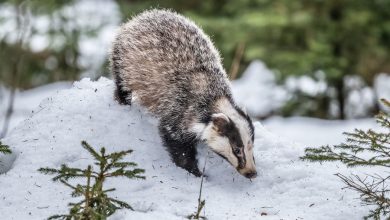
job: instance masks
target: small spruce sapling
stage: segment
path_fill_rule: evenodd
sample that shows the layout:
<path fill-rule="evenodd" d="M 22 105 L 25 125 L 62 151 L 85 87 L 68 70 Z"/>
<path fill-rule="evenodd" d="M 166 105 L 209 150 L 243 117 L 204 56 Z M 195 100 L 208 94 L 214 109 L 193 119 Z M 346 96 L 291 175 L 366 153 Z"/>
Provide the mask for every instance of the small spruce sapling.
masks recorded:
<path fill-rule="evenodd" d="M 70 194 L 74 197 L 84 197 L 79 203 L 70 203 L 69 205 L 71 208 L 69 214 L 61 215 L 56 215 L 49 217 L 49 219 L 84 220 L 102 220 L 113 214 L 116 210 L 124 208 L 133 210 L 131 206 L 125 202 L 109 197 L 107 193 L 115 190 L 114 188 L 104 189 L 104 183 L 107 178 L 118 177 L 126 177 L 130 179 L 144 179 L 145 177 L 140 175 L 145 171 L 142 169 L 135 168 L 138 164 L 131 162 L 127 162 L 121 161 L 124 157 L 132 152 L 132 150 L 123 151 L 106 154 L 105 147 L 101 148 L 100 153 L 96 152 L 87 142 L 82 141 L 82 147 L 86 149 L 94 159 L 97 171 L 94 170 L 93 166 L 89 165 L 86 169 L 72 168 L 66 165 L 62 165 L 60 169 L 46 168 L 40 168 L 39 171 L 45 174 L 56 175 L 53 179 L 53 181 L 59 181 L 74 191 Z M 86 184 L 84 185 L 79 184 L 73 185 L 67 181 L 76 178 L 86 178 Z"/>
<path fill-rule="evenodd" d="M 364 166 L 376 166 L 390 168 L 390 117 L 389 113 L 381 112 L 376 116 L 376 121 L 382 128 L 380 132 L 371 130 L 365 131 L 358 129 L 350 133 L 345 132 L 346 137 L 346 142 L 332 147 L 328 146 L 323 146 L 319 148 L 307 148 L 305 151 L 305 156 L 301 159 L 314 162 L 335 161 L 342 162 L 349 167 Z M 356 175 L 352 175 L 348 177 L 338 173 L 337 175 L 348 188 L 358 192 L 363 205 L 371 205 L 376 208 L 370 211 L 369 215 L 364 218 L 379 220 L 382 216 L 386 219 L 390 219 L 390 189 L 388 189 L 390 178 L 389 174 L 385 177 L 378 175 L 367 175 L 363 177 Z M 390 110 L 390 102 L 386 100 L 382 99 L 384 106 Z"/>

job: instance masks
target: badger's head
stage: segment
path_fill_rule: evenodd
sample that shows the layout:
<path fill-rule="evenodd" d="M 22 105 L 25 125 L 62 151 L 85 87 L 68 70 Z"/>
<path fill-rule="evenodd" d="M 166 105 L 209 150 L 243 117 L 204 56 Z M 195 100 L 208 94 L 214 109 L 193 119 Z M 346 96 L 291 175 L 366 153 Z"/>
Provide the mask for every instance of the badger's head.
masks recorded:
<path fill-rule="evenodd" d="M 228 161 L 228 162 L 235 167 L 240 174 L 248 178 L 255 178 L 257 175 L 254 157 L 253 154 L 254 128 L 250 118 L 237 107 L 225 108 L 221 112 L 212 114 L 211 118 L 202 131 L 201 137 L 213 151 Z"/>

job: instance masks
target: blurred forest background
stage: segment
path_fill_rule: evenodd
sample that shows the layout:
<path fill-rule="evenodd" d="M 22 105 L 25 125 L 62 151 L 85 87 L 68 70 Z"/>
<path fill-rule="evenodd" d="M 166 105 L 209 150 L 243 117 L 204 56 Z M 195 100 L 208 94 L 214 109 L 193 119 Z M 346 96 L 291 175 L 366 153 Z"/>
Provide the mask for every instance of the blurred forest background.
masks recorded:
<path fill-rule="evenodd" d="M 287 116 L 298 115 L 334 119 L 340 119 L 372 116 L 380 107 L 377 101 L 384 94 L 381 85 L 389 83 L 390 63 L 390 0 L 241 0 L 237 1 L 219 0 L 163 0 L 159 1 L 145 0 L 108 0 L 104 1 L 90 0 L 68 1 L 52 0 L 0 0 L 0 83 L 3 87 L 1 91 L 9 90 L 11 95 L 18 90 L 24 90 L 59 81 L 73 81 L 85 77 L 97 78 L 101 76 L 109 76 L 107 65 L 107 56 L 111 41 L 119 24 L 129 19 L 134 15 L 146 9 L 155 8 L 170 8 L 183 14 L 192 19 L 210 35 L 223 57 L 224 66 L 231 79 L 238 79 L 252 61 L 261 60 L 274 73 L 274 83 L 286 91 L 286 98 L 282 105 L 265 114 L 253 115 L 260 118 L 265 118 L 273 114 Z M 263 97 L 259 93 L 259 103 Z"/>

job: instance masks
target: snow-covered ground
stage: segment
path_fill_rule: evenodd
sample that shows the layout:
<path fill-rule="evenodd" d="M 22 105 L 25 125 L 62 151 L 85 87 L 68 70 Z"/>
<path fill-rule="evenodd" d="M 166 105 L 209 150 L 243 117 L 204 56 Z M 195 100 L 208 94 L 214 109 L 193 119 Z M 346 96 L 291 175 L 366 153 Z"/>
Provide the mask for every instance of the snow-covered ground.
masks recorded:
<path fill-rule="evenodd" d="M 54 214 L 68 213 L 67 203 L 80 199 L 70 197 L 70 190 L 59 183 L 53 183 L 49 177 L 36 171 L 41 167 L 58 167 L 65 162 L 70 166 L 85 167 L 93 162 L 90 157 L 80 146 L 81 139 L 96 147 L 104 146 L 111 152 L 130 148 L 135 151 L 128 159 L 137 163 L 142 168 L 146 169 L 146 180 L 133 180 L 121 179 L 111 180 L 108 185 L 116 188 L 114 195 L 132 205 L 136 211 L 121 210 L 111 219 L 182 219 L 196 210 L 200 179 L 192 176 L 174 165 L 161 144 L 156 127 L 157 121 L 146 113 L 138 106 L 120 106 L 113 99 L 114 84 L 110 80 L 103 78 L 96 82 L 92 82 L 87 79 L 75 83 L 73 88 L 58 91 L 50 98 L 45 99 L 29 118 L 19 124 L 2 141 L 13 149 L 14 155 L 0 157 L 6 164 L 15 159 L 10 170 L 6 173 L 0 176 L 0 207 L 1 219 L 42 219 Z M 352 171 L 337 163 L 322 164 L 307 163 L 299 160 L 305 147 L 336 143 L 342 140 L 341 132 L 350 130 L 355 127 L 367 128 L 375 126 L 372 119 L 359 120 L 343 122 L 301 118 L 272 118 L 264 122 L 264 126 L 259 122 L 255 122 L 255 156 L 259 177 L 250 181 L 237 174 L 229 164 L 212 153 L 208 153 L 205 147 L 201 147 L 200 165 L 208 154 L 206 173 L 208 177 L 204 184 L 203 194 L 206 201 L 205 214 L 209 219 L 309 219 L 328 220 L 361 219 L 370 208 L 361 206 L 357 193 L 340 189 L 344 186 L 333 174 L 340 172 L 346 174 Z"/>
<path fill-rule="evenodd" d="M 314 147 L 322 145 L 327 145 L 338 144 L 345 140 L 344 136 L 341 134 L 344 132 L 350 132 L 357 128 L 365 129 L 372 128 L 378 128 L 378 126 L 373 118 L 346 120 L 325 120 L 313 118 L 297 117 L 284 118 L 278 117 L 271 117 L 263 122 L 264 126 L 271 132 L 281 138 L 294 142 L 299 145 L 304 145 L 307 147 Z"/>
<path fill-rule="evenodd" d="M 11 129 L 24 120 L 30 115 L 37 109 L 42 100 L 49 98 L 57 93 L 62 89 L 71 88 L 72 84 L 71 82 L 57 82 L 21 92 L 17 91 L 15 96 L 14 109 L 10 122 L 10 127 Z M 3 123 L 6 109 L 8 108 L 9 102 L 9 90 L 7 90 L 3 87 L 0 86 L 0 126 L 3 126 Z"/>

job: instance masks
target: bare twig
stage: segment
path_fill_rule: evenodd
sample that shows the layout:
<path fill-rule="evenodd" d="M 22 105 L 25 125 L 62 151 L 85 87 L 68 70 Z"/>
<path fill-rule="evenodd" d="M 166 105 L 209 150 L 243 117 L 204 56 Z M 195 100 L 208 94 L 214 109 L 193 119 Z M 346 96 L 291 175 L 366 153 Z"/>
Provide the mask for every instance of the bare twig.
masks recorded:
<path fill-rule="evenodd" d="M 384 178 L 379 175 L 368 175 L 363 178 L 357 175 L 353 175 L 349 177 L 343 175 L 339 173 L 335 175 L 337 176 L 346 184 L 346 188 L 351 189 L 359 193 L 363 204 L 372 206 L 373 205 L 377 207 L 374 210 L 370 211 L 370 215 L 366 217 L 371 217 L 375 219 L 380 219 L 381 216 L 387 216 L 390 212 L 390 200 L 388 197 L 390 191 L 388 188 L 387 182 L 390 178 L 390 176 Z"/>
<path fill-rule="evenodd" d="M 203 219 L 208 219 L 204 216 L 201 216 L 201 212 L 203 209 L 205 205 L 205 200 L 202 200 L 202 194 L 203 186 L 204 176 L 206 165 L 208 158 L 208 153 L 207 156 L 205 159 L 205 160 L 202 172 L 200 188 L 199 190 L 198 205 L 196 213 L 193 214 L 187 217 L 190 219 L 198 219 L 196 220 Z"/>
<path fill-rule="evenodd" d="M 230 68 L 229 75 L 231 80 L 232 80 L 236 79 L 238 74 L 239 68 L 244 52 L 245 48 L 245 43 L 243 42 L 239 42 L 237 46 L 234 58 Z"/>

